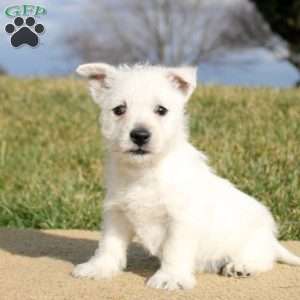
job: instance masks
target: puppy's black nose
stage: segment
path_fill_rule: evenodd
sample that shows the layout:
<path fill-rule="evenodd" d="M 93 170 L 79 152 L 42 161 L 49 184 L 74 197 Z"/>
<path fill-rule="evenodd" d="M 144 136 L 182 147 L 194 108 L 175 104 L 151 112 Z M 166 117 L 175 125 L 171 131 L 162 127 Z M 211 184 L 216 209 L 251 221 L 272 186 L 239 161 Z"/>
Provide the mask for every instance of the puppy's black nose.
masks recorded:
<path fill-rule="evenodd" d="M 130 133 L 130 137 L 131 139 L 136 145 L 141 146 L 147 143 L 150 139 L 151 134 L 147 129 L 143 128 L 135 128 L 137 129 L 133 129 Z"/>

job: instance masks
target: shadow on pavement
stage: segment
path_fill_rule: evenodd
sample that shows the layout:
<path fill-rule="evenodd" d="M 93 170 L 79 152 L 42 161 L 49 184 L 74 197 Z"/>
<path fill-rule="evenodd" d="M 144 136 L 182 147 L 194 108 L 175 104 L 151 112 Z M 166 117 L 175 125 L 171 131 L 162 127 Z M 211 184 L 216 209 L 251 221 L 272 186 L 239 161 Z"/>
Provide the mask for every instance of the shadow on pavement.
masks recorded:
<path fill-rule="evenodd" d="M 98 245 L 98 241 L 96 240 L 85 238 L 76 238 L 73 233 L 72 236 L 68 236 L 60 235 L 50 232 L 35 230 L 0 229 L 0 249 L 1 249 L 15 255 L 33 257 L 47 257 L 62 260 L 76 264 L 87 261 L 94 252 Z M 149 256 L 141 246 L 133 242 L 128 251 L 128 264 L 126 271 L 139 274 L 140 275 L 146 277 L 153 273 L 159 266 L 159 262 L 157 258 Z"/>

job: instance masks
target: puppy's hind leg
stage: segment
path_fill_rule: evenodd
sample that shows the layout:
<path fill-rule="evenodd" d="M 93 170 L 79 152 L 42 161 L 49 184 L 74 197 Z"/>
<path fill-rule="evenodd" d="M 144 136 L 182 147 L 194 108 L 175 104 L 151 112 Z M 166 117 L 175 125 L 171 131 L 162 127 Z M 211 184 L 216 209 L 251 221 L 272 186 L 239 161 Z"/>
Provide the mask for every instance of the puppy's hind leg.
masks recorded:
<path fill-rule="evenodd" d="M 237 278 L 248 277 L 252 275 L 270 270 L 273 266 L 274 262 L 276 258 L 274 248 L 274 238 L 271 233 L 266 234 L 262 233 L 258 233 L 256 237 L 247 242 L 246 245 L 242 246 L 240 252 L 235 256 L 230 258 L 230 259 L 226 264 L 222 266 L 220 270 L 220 274 L 229 277 L 233 277 Z"/>
<path fill-rule="evenodd" d="M 220 268 L 219 274 L 228 277 L 243 278 L 248 277 L 254 274 L 250 272 L 250 268 L 245 264 L 242 262 L 237 262 L 233 261 L 227 263 Z"/>

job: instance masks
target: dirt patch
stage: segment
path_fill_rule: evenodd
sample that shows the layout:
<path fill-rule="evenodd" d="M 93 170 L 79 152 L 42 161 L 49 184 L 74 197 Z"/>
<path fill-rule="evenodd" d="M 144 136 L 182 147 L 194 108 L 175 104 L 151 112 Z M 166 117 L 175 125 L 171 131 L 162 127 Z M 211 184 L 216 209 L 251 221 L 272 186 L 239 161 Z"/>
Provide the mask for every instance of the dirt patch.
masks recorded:
<path fill-rule="evenodd" d="M 300 267 L 295 267 L 279 264 L 271 271 L 251 278 L 243 279 L 226 278 L 212 274 L 201 274 L 197 276 L 198 282 L 196 288 L 192 290 L 171 292 L 156 290 L 145 287 L 145 280 L 152 275 L 159 265 L 157 260 L 153 257 L 149 257 L 138 245 L 134 244 L 129 251 L 129 263 L 126 271 L 112 280 L 104 280 L 98 281 L 92 280 L 71 278 L 70 273 L 74 264 L 85 261 L 96 250 L 99 233 L 95 232 L 71 230 L 64 231 L 60 230 L 41 231 L 29 230 L 2 230 L 0 232 L 0 299 L 7 300 L 70 300 L 92 300 L 97 299 L 101 300 L 112 299 L 121 300 L 125 299 L 136 300 L 158 299 L 173 300 L 179 299 L 240 300 L 272 300 L 300 300 Z M 300 242 L 292 241 L 283 244 L 296 254 L 300 255 Z"/>

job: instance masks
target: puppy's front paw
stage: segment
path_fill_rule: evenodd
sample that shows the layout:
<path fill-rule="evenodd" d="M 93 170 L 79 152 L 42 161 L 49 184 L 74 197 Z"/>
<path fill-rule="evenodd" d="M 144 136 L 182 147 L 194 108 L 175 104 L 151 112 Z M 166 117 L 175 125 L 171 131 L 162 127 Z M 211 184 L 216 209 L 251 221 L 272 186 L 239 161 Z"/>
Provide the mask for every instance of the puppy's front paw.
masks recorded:
<path fill-rule="evenodd" d="M 72 276 L 76 277 L 77 278 L 88 278 L 97 279 L 106 278 L 110 278 L 121 272 L 121 268 L 115 263 L 111 260 L 107 260 L 103 259 L 97 260 L 91 259 L 91 260 L 85 263 L 79 264 L 73 269 Z"/>
<path fill-rule="evenodd" d="M 174 290 L 181 289 L 190 289 L 194 287 L 196 283 L 196 281 L 193 275 L 192 274 L 184 276 L 185 275 L 176 275 L 165 272 L 161 270 L 159 270 L 147 281 L 147 286 L 158 289 Z"/>

